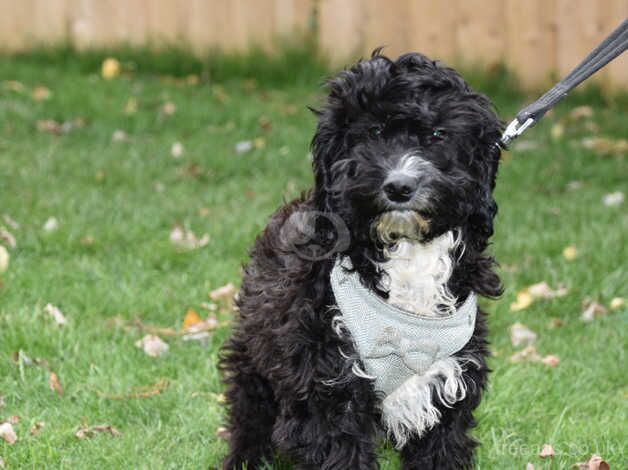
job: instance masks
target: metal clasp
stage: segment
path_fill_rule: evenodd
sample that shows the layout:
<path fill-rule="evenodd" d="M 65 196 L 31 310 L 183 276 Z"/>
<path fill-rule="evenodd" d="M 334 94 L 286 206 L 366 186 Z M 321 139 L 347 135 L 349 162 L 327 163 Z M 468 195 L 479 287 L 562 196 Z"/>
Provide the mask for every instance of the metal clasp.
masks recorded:
<path fill-rule="evenodd" d="M 532 118 L 528 118 L 521 126 L 517 118 L 515 118 L 507 127 L 503 134 L 501 138 L 501 142 L 505 147 L 513 140 L 519 136 L 528 128 L 532 126 L 536 121 Z"/>

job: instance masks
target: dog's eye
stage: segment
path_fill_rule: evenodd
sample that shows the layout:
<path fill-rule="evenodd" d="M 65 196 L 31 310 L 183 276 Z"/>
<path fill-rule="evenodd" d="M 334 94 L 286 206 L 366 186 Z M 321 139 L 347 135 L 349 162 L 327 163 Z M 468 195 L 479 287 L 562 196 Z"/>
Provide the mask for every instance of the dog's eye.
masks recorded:
<path fill-rule="evenodd" d="M 378 137 L 382 134 L 383 130 L 383 126 L 379 125 L 375 125 L 377 126 L 373 126 L 369 127 L 368 132 L 369 137 L 373 138 L 377 138 Z"/>
<path fill-rule="evenodd" d="M 427 139 L 426 139 L 428 143 L 435 143 L 443 141 L 446 135 L 444 130 L 440 129 L 433 129 L 431 133 L 427 135 Z"/>

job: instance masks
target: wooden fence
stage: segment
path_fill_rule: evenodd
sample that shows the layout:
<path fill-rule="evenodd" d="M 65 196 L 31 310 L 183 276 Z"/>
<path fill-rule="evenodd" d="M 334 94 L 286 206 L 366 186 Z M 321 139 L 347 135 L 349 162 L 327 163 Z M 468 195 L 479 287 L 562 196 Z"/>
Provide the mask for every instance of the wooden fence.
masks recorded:
<path fill-rule="evenodd" d="M 275 37 L 289 38 L 295 31 L 308 31 L 316 36 L 322 49 L 337 62 L 346 62 L 367 54 L 377 45 L 387 45 L 386 52 L 391 55 L 410 50 L 418 50 L 456 65 L 474 63 L 489 65 L 503 60 L 527 85 L 537 85 L 546 81 L 551 72 L 565 74 L 609 32 L 628 16 L 628 0 L 147 0 L 0 0 L 0 48 L 9 51 L 26 49 L 34 45 L 68 42 L 80 48 L 114 45 L 118 43 L 142 44 L 184 43 L 198 52 L 211 48 L 240 51 L 253 43 L 270 49 Z M 598 79 L 616 86 L 628 87 L 628 58 L 622 57 L 603 71 Z"/>

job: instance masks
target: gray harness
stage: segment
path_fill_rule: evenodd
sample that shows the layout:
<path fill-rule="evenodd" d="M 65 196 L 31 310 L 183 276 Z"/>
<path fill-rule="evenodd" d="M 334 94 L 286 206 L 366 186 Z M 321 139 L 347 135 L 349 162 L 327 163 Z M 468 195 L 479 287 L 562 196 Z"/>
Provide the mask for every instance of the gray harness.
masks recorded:
<path fill-rule="evenodd" d="M 413 375 L 423 375 L 434 362 L 448 357 L 463 348 L 469 341 L 474 331 L 477 308 L 475 293 L 471 293 L 466 300 L 454 314 L 446 317 L 430 317 L 414 314 L 391 305 L 376 294 L 362 285 L 357 272 L 348 272 L 345 267 L 350 269 L 351 264 L 349 258 L 337 261 L 331 273 L 330 280 L 337 304 L 341 312 L 341 320 L 349 331 L 366 373 L 375 379 L 375 389 L 389 395 Z"/>

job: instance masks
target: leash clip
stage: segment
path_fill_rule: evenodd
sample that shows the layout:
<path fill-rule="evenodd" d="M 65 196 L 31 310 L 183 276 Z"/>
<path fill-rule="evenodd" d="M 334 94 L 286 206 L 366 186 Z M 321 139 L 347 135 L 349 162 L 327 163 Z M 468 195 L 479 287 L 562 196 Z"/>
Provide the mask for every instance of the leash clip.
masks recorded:
<path fill-rule="evenodd" d="M 510 122 L 503 134 L 501 138 L 501 144 L 505 147 L 513 140 L 519 136 L 527 129 L 535 123 L 534 119 L 530 117 L 524 122 L 521 126 L 517 118 Z"/>

